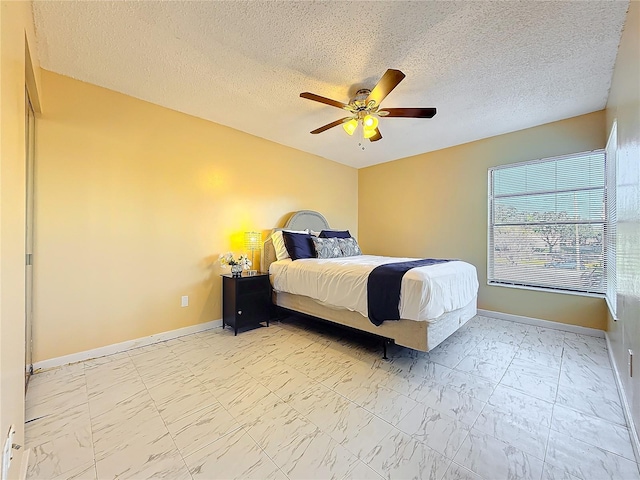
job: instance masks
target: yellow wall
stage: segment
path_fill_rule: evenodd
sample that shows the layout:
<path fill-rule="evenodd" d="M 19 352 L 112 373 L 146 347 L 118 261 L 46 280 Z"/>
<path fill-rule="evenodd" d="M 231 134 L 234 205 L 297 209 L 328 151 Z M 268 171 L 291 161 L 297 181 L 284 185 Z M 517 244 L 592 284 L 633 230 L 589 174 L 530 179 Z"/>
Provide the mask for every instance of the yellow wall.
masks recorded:
<path fill-rule="evenodd" d="M 357 173 L 355 169 L 228 128 L 44 70 L 41 81 L 46 108 L 37 124 L 35 293 L 34 362 L 221 318 L 221 273 L 216 261 L 219 254 L 231 250 L 244 251 L 236 236 L 247 230 L 266 231 L 283 223 L 285 214 L 304 208 L 322 212 L 333 226 L 357 231 Z M 180 296 L 189 295 L 190 307 L 180 308 Z"/>
<path fill-rule="evenodd" d="M 610 129 L 612 122 L 617 119 L 618 142 L 617 169 L 617 210 L 618 214 L 617 241 L 617 289 L 618 321 L 609 318 L 608 327 L 613 355 L 622 379 L 625 395 L 635 422 L 636 438 L 640 436 L 640 374 L 636 373 L 630 378 L 628 370 L 628 349 L 636 353 L 634 361 L 634 372 L 640 372 L 640 3 L 631 1 L 618 52 L 607 108 L 607 125 Z"/>
<path fill-rule="evenodd" d="M 570 119 L 366 168 L 359 170 L 359 241 L 365 253 L 388 255 L 423 257 L 460 258 L 477 266 L 480 285 L 478 306 L 482 309 L 602 329 L 606 324 L 605 304 L 602 299 L 493 286 L 487 286 L 487 169 L 492 166 L 601 148 L 605 147 L 605 115 L 602 111 Z"/>
<path fill-rule="evenodd" d="M 39 82 L 38 67 L 33 48 L 35 44 L 31 6 L 28 2 L 2 2 L 0 4 L 0 205 L 0 430 L 3 440 L 11 424 L 15 425 L 17 433 L 16 442 L 23 445 L 24 418 L 25 326 L 25 140 L 24 132 L 25 120 L 25 71 L 35 72 L 35 76 L 31 76 L 30 93 L 37 100 L 37 86 Z M 17 478 L 22 451 L 18 451 L 11 466 L 9 478 Z M 36 65 L 26 65 L 27 52 L 26 40 L 31 47 L 31 59 Z"/>

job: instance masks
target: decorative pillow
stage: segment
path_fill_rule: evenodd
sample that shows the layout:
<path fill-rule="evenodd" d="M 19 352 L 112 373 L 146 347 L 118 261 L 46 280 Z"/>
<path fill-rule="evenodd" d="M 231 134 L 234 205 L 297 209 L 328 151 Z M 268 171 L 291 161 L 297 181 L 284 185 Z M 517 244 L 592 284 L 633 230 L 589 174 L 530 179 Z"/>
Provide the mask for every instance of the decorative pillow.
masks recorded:
<path fill-rule="evenodd" d="M 311 236 L 311 238 L 314 244 L 317 255 L 317 257 L 321 259 L 332 258 L 337 258 L 343 256 L 337 238 L 319 238 Z"/>
<path fill-rule="evenodd" d="M 295 233 L 284 231 L 283 236 L 284 242 L 289 255 L 293 261 L 306 258 L 315 258 L 315 249 L 309 233 Z"/>
<path fill-rule="evenodd" d="M 291 258 L 286 248 L 283 237 L 283 230 L 274 231 L 271 237 L 277 260 L 281 260 Z M 287 232 L 296 233 L 308 233 L 306 230 L 302 231 L 286 230 Z"/>
<path fill-rule="evenodd" d="M 362 252 L 355 238 L 337 238 L 337 241 L 340 248 L 344 257 L 362 255 Z"/>
<path fill-rule="evenodd" d="M 350 238 L 351 236 L 349 231 L 348 230 L 344 231 L 334 230 L 322 230 L 319 235 L 320 238 Z"/>

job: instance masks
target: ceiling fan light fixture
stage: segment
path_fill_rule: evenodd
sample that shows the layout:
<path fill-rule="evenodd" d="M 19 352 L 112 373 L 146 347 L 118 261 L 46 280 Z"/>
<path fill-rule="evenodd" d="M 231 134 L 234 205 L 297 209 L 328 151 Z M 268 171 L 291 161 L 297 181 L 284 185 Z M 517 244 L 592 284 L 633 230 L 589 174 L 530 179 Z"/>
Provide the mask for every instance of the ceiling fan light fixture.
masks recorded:
<path fill-rule="evenodd" d="M 352 119 L 348 121 L 343 123 L 343 128 L 347 134 L 352 135 L 355 131 L 358 125 L 358 121 L 356 119 Z"/>
<path fill-rule="evenodd" d="M 375 116 L 368 114 L 363 119 L 363 126 L 365 129 L 369 129 L 374 130 L 377 128 L 378 124 L 378 120 Z"/>
<path fill-rule="evenodd" d="M 376 128 L 364 128 L 363 131 L 363 137 L 366 139 L 368 139 L 372 137 L 376 134 Z"/>

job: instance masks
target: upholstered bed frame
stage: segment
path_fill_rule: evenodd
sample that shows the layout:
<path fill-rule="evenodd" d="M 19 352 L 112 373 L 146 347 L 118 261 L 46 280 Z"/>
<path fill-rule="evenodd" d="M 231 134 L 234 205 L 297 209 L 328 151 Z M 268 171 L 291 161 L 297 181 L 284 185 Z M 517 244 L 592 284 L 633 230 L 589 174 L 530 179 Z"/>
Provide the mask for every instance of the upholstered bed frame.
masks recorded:
<path fill-rule="evenodd" d="M 309 297 L 273 291 L 273 303 L 284 309 L 315 317 L 376 335 L 392 341 L 397 344 L 420 351 L 429 351 L 437 346 L 476 314 L 477 296 L 465 307 L 444 314 L 436 319 L 425 321 L 416 321 L 405 319 L 394 321 L 387 321 L 379 326 L 374 325 L 369 319 L 357 312 L 330 307 L 320 303 Z M 284 229 L 293 230 L 308 230 L 318 231 L 330 229 L 328 222 L 320 213 L 308 210 L 303 210 L 294 213 L 283 228 L 275 228 L 273 232 Z M 276 255 L 271 236 L 264 241 L 261 265 L 262 271 L 268 272 L 272 262 L 276 261 Z"/>

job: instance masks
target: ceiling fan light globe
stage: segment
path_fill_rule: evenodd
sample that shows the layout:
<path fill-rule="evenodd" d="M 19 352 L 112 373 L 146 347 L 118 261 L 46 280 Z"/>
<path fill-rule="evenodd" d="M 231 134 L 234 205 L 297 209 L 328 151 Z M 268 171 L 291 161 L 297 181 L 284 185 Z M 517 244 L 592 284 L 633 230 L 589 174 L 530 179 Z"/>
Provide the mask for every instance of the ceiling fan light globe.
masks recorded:
<path fill-rule="evenodd" d="M 378 124 L 378 120 L 375 116 L 371 115 L 366 115 L 363 120 L 363 126 L 365 129 L 369 129 L 374 130 L 377 128 Z"/>
<path fill-rule="evenodd" d="M 368 139 L 376 135 L 376 129 L 374 128 L 364 128 L 363 131 L 363 137 L 366 139 Z"/>
<path fill-rule="evenodd" d="M 356 119 L 352 119 L 342 124 L 343 128 L 347 134 L 352 135 L 355 131 L 358 125 L 358 123 Z"/>

